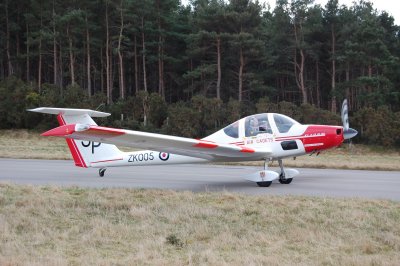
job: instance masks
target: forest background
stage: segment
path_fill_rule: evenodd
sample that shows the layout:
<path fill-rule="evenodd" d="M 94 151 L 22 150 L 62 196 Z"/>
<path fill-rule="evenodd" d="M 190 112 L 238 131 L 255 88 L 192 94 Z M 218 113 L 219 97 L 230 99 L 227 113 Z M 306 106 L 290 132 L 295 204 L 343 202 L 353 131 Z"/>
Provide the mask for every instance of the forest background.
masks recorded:
<path fill-rule="evenodd" d="M 400 28 L 387 12 L 378 12 L 370 1 L 354 2 L 352 6 L 339 6 L 338 0 L 330 0 L 325 6 L 315 5 L 312 0 L 278 0 L 273 10 L 266 8 L 256 1 L 242 0 L 194 0 L 185 6 L 178 0 L 3 0 L 0 4 L 0 128 L 47 129 L 55 125 L 54 117 L 28 113 L 26 109 L 41 106 L 90 108 L 113 113 L 111 117 L 100 122 L 105 125 L 191 137 L 202 137 L 246 115 L 261 112 L 277 112 L 287 114 L 300 122 L 311 123 L 341 124 L 339 115 L 342 99 L 350 100 L 350 125 L 360 132 L 355 142 L 400 148 Z"/>

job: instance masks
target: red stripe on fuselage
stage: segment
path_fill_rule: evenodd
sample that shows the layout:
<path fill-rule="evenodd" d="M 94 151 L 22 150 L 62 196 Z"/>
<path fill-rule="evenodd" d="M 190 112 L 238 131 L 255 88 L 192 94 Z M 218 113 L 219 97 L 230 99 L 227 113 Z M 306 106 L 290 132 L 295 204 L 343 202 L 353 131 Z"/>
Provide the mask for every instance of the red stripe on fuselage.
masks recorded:
<path fill-rule="evenodd" d="M 76 166 L 80 167 L 87 168 L 87 167 L 79 150 L 74 140 L 72 139 L 66 138 L 66 141 L 71 153 L 74 160 Z M 59 123 L 61 126 L 66 125 L 66 123 L 61 113 L 57 117 L 57 119 Z"/>
<path fill-rule="evenodd" d="M 255 151 L 254 149 L 247 147 L 238 145 L 238 147 L 242 148 L 241 149 L 240 152 L 247 153 L 254 153 Z"/>
<path fill-rule="evenodd" d="M 102 163 L 106 162 L 119 161 L 124 159 L 122 158 L 119 158 L 115 159 L 105 160 L 101 161 L 91 162 L 91 164 Z"/>
<path fill-rule="evenodd" d="M 192 146 L 194 147 L 203 148 L 207 148 L 211 149 L 219 147 L 217 146 L 219 145 L 212 142 L 204 141 L 198 141 L 200 142 Z"/>

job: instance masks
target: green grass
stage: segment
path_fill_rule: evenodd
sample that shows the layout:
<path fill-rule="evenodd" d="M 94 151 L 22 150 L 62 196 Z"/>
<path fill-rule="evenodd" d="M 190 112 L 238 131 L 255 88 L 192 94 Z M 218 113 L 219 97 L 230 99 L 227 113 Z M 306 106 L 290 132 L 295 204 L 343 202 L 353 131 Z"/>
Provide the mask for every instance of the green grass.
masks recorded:
<path fill-rule="evenodd" d="M 247 196 L 225 192 L 219 193 L 201 193 L 147 190 L 117 189 L 95 189 L 19 186 L 0 183 L 0 265 L 231 265 L 400 265 L 400 203 L 384 200 L 340 199 L 290 196 Z"/>

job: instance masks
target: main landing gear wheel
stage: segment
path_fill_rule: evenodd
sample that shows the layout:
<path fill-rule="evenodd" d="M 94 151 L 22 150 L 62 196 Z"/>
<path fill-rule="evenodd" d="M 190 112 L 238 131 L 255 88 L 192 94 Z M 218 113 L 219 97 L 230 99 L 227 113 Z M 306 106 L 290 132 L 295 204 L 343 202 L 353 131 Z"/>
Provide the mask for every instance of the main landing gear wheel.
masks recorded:
<path fill-rule="evenodd" d="M 107 168 L 103 168 L 99 169 L 99 175 L 100 177 L 104 177 L 104 176 L 106 169 Z"/>
<path fill-rule="evenodd" d="M 272 181 L 264 181 L 260 182 L 256 182 L 259 187 L 269 187 L 272 183 Z"/>
<path fill-rule="evenodd" d="M 280 178 L 279 181 L 281 184 L 290 184 L 292 182 L 293 178 L 283 179 Z"/>
<path fill-rule="evenodd" d="M 290 184 L 292 182 L 293 178 L 285 178 L 285 174 L 282 161 L 281 159 L 279 160 L 278 161 L 279 165 L 281 169 L 281 173 L 279 177 L 279 182 L 282 184 Z"/>

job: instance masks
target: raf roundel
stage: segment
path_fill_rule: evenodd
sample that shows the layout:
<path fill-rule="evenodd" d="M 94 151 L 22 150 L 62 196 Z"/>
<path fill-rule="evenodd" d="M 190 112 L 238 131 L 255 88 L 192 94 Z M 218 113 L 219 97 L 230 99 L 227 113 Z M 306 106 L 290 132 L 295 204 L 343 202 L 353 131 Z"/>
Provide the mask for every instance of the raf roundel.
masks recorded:
<path fill-rule="evenodd" d="M 160 151 L 159 156 L 160 160 L 165 161 L 167 161 L 169 158 L 169 153 L 161 152 Z"/>

